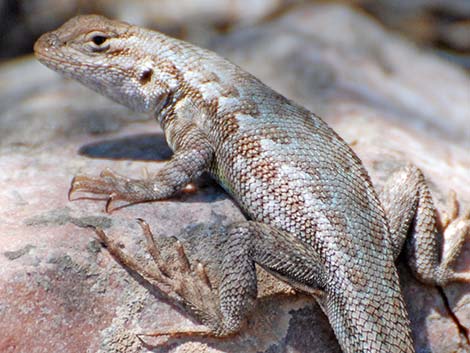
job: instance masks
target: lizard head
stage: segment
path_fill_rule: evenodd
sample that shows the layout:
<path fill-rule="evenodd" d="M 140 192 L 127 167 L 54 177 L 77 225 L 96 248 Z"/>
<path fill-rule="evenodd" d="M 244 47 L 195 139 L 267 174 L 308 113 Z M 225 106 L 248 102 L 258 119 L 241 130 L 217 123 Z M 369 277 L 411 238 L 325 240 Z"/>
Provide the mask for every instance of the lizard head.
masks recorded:
<path fill-rule="evenodd" d="M 96 15 L 85 15 L 72 18 L 56 30 L 43 34 L 36 42 L 34 46 L 35 55 L 41 63 L 65 76 L 79 81 L 86 86 L 134 110 L 144 112 L 154 112 L 159 109 L 162 101 L 170 91 L 173 77 L 166 76 L 162 79 L 162 73 L 154 71 L 156 67 L 154 62 L 159 50 L 153 43 L 156 36 L 164 36 L 156 32 L 144 30 L 126 23 L 109 19 Z"/>

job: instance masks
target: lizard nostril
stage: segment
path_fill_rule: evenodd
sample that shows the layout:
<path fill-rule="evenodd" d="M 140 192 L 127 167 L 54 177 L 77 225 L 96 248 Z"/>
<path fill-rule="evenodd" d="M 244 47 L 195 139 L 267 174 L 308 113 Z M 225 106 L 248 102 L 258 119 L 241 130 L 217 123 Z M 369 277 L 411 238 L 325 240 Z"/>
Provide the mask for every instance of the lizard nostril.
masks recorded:
<path fill-rule="evenodd" d="M 47 41 L 50 46 L 53 47 L 58 47 L 61 43 L 62 42 L 56 34 L 52 33 L 49 37 Z"/>

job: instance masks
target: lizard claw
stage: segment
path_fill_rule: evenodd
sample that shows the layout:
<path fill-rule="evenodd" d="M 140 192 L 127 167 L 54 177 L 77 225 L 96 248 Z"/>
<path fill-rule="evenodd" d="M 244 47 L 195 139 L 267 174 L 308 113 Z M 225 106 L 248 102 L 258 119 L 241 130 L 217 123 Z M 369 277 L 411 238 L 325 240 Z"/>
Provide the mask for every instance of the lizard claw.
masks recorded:
<path fill-rule="evenodd" d="M 109 214 L 110 213 L 114 210 L 111 207 L 112 202 L 116 200 L 117 198 L 117 194 L 115 193 L 111 193 L 107 199 L 105 206 L 105 212 Z"/>
<path fill-rule="evenodd" d="M 68 200 L 72 202 L 72 194 L 79 190 L 84 189 L 86 189 L 88 184 L 90 184 L 90 181 L 93 181 L 93 178 L 83 175 L 78 175 L 74 176 L 71 182 L 68 192 Z"/>
<path fill-rule="evenodd" d="M 178 263 L 180 267 L 180 271 L 183 272 L 189 272 L 191 267 L 188 259 L 184 250 L 184 248 L 182 244 L 178 239 L 175 244 L 175 249 L 177 253 L 178 257 Z"/>
<path fill-rule="evenodd" d="M 122 181 L 130 182 L 131 180 L 130 178 L 120 175 L 109 168 L 105 168 L 105 169 L 101 171 L 100 176 L 102 178 L 109 178 L 113 180 L 124 180 Z"/>
<path fill-rule="evenodd" d="M 105 207 L 105 212 L 109 213 L 121 207 L 112 208 L 113 201 L 122 200 L 133 201 L 129 198 L 130 194 L 128 190 L 132 180 L 126 177 L 119 175 L 108 168 L 106 168 L 101 172 L 99 177 L 92 177 L 84 175 L 78 175 L 73 178 L 68 192 L 68 197 L 69 201 L 72 201 L 73 194 L 78 191 L 86 193 L 105 195 L 107 195 Z"/>
<path fill-rule="evenodd" d="M 197 264 L 195 270 L 196 273 L 201 281 L 205 283 L 210 290 L 213 290 L 213 287 L 208 275 L 207 274 L 205 267 L 201 262 L 197 262 Z"/>
<path fill-rule="evenodd" d="M 67 195 L 68 201 L 72 201 L 72 194 L 75 190 L 73 186 L 74 186 L 76 177 L 75 175 L 72 180 L 68 190 Z"/>
<path fill-rule="evenodd" d="M 69 200 L 74 192 L 78 191 L 82 191 L 86 192 L 102 194 L 106 193 L 103 187 L 105 183 L 105 181 L 99 178 L 95 178 L 84 175 L 75 175 L 72 180 L 68 193 Z"/>

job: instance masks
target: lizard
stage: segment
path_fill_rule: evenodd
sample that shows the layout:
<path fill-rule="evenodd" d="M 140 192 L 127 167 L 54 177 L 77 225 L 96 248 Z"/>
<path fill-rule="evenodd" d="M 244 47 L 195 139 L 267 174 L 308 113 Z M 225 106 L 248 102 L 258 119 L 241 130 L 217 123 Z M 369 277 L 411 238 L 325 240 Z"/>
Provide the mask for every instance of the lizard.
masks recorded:
<path fill-rule="evenodd" d="M 226 337 L 235 334 L 243 328 L 256 301 L 257 281 L 255 266 L 259 266 L 294 288 L 311 294 L 326 314 L 342 350 L 347 353 L 358 352 L 414 352 L 409 319 L 401 292 L 395 261 L 403 249 L 413 275 L 423 283 L 442 286 L 454 281 L 470 281 L 470 274 L 452 270 L 450 266 L 458 256 L 465 238 L 470 232 L 470 216 L 453 217 L 445 229 L 455 240 L 452 246 L 442 251 L 437 213 L 422 171 L 409 163 L 392 175 L 379 195 L 361 161 L 348 144 L 318 116 L 278 93 L 238 66 L 213 52 L 161 33 L 97 15 L 81 15 L 71 19 L 54 31 L 43 34 L 34 45 L 35 56 L 46 66 L 136 111 L 147 113 L 157 120 L 174 155 L 154 175 L 141 179 L 133 179 L 106 169 L 98 176 L 78 175 L 73 178 L 69 195 L 77 192 L 107 195 L 106 212 L 117 202 L 134 203 L 169 199 L 204 172 L 208 172 L 237 203 L 246 216 L 246 220 L 232 224 L 225 232 L 218 269 L 219 284 L 212 285 L 202 263 L 189 263 L 180 242 L 175 242 L 180 266 L 170 268 L 165 264 L 148 225 L 141 221 L 148 249 L 156 264 L 154 271 L 139 265 L 100 229 L 95 230 L 111 253 L 123 263 L 157 282 L 164 283 L 168 296 L 187 303 L 204 327 L 190 332 L 171 332 Z"/>

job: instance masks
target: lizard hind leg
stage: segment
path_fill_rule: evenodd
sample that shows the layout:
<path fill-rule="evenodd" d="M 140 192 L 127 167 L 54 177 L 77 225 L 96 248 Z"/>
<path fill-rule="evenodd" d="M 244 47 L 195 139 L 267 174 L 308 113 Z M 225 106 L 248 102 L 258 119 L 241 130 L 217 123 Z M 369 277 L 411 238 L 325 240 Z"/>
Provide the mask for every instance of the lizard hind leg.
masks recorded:
<path fill-rule="evenodd" d="M 390 227 L 393 252 L 396 259 L 404 246 L 407 261 L 416 278 L 425 283 L 444 286 L 448 283 L 456 281 L 470 281 L 470 273 L 458 273 L 451 269 L 451 265 L 455 262 L 463 246 L 465 240 L 470 234 L 470 213 L 458 217 L 458 204 L 455 198 L 455 194 L 451 194 L 452 209 L 444 223 L 439 227 L 437 213 L 429 190 L 421 171 L 414 166 L 408 165 L 395 173 L 387 180 L 380 197 L 389 221 Z M 441 239 L 439 228 L 443 230 Z"/>
<path fill-rule="evenodd" d="M 239 332 L 242 322 L 228 326 L 220 310 L 220 304 L 217 283 L 221 280 L 209 274 L 203 264 L 195 258 L 199 254 L 193 254 L 190 247 L 185 248 L 185 244 L 174 237 L 170 238 L 154 236 L 146 222 L 139 218 L 139 222 L 146 240 L 146 248 L 152 259 L 151 263 L 144 266 L 123 251 L 117 242 L 111 238 L 101 229 L 94 229 L 97 235 L 113 257 L 125 267 L 138 274 L 156 287 L 173 302 L 180 305 L 193 314 L 195 319 L 203 324 L 194 326 L 171 327 L 167 329 L 160 329 L 150 332 L 138 333 L 137 337 L 163 337 L 172 338 L 202 336 L 209 337 L 225 337 Z M 209 250 L 210 255 L 215 250 Z M 213 245 L 208 243 L 209 248 Z"/>
<path fill-rule="evenodd" d="M 140 337 L 156 336 L 177 337 L 203 336 L 210 337 L 224 337 L 236 334 L 246 325 L 249 314 L 253 308 L 257 297 L 257 283 L 255 262 L 274 274 L 293 279 L 288 282 L 302 290 L 307 287 L 310 293 L 322 286 L 321 265 L 305 244 L 299 240 L 294 235 L 260 223 L 248 221 L 234 224 L 225 232 L 211 236 L 197 234 L 193 239 L 187 238 L 180 241 L 175 238 L 155 237 L 146 223 L 139 219 L 147 245 L 147 250 L 153 261 L 144 267 L 123 251 L 116 242 L 111 239 L 101 230 L 96 230 L 97 235 L 107 247 L 112 256 L 125 266 L 136 272 L 153 284 L 171 299 L 186 308 L 204 326 L 186 327 L 178 327 L 139 334 Z"/>
<path fill-rule="evenodd" d="M 247 324 L 248 317 L 255 305 L 257 294 L 256 263 L 281 279 L 292 278 L 288 283 L 302 290 L 319 295 L 323 283 L 321 263 L 308 246 L 291 234 L 262 223 L 247 221 L 233 224 L 222 234 L 200 237 L 198 233 L 195 239 L 199 246 L 175 240 L 172 246 L 173 257 L 163 254 L 164 247 L 159 244 L 163 239 L 153 236 L 147 223 L 140 221 L 147 243 L 147 248 L 159 270 L 169 280 L 163 279 L 170 285 L 181 301 L 209 330 L 202 328 L 174 330 L 170 333 L 158 331 L 145 336 L 201 336 L 224 337 L 236 334 Z"/>
<path fill-rule="evenodd" d="M 183 244 L 180 240 L 174 238 L 171 246 L 173 254 L 164 256 L 161 252 L 162 246 L 157 245 L 155 238 L 146 222 L 139 218 L 139 223 L 142 228 L 147 244 L 147 249 L 159 270 L 167 277 L 173 290 L 181 299 L 181 304 L 195 314 L 195 317 L 205 325 L 189 328 L 177 328 L 170 331 L 164 330 L 143 334 L 143 336 L 165 336 L 176 337 L 199 336 L 225 337 L 236 332 L 237 330 L 228 329 L 220 312 L 219 304 L 218 291 L 216 285 L 219 280 L 218 278 L 210 278 L 205 266 L 198 260 L 190 260 Z M 209 254 L 214 251 L 208 251 Z M 211 244 L 208 244 L 210 249 Z"/>

